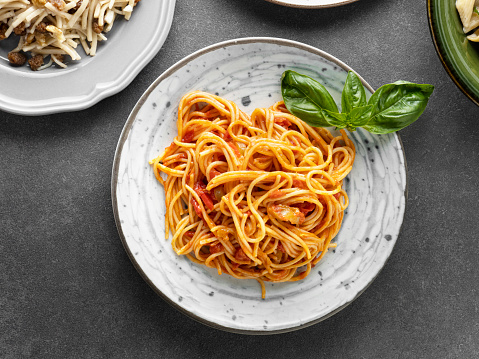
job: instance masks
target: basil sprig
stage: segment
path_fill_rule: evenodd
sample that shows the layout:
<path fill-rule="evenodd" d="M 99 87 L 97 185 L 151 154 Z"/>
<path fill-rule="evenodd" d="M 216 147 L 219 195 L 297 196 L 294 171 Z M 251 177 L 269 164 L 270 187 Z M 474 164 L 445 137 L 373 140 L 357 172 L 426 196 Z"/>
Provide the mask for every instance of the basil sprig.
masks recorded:
<path fill-rule="evenodd" d="M 358 76 L 354 72 L 349 71 L 341 96 L 341 113 L 333 98 L 324 86 L 310 77 L 300 74 L 291 70 L 283 72 L 281 83 L 282 97 L 287 108 L 291 113 L 310 125 L 314 127 L 323 127 L 334 126 L 338 128 L 346 128 L 353 132 L 358 126 L 374 134 L 384 134 L 397 131 L 409 125 L 418 119 L 423 112 L 434 89 L 434 85 L 422 84 L 416 84 L 404 81 L 400 81 L 382 86 L 367 100 L 364 87 Z"/>

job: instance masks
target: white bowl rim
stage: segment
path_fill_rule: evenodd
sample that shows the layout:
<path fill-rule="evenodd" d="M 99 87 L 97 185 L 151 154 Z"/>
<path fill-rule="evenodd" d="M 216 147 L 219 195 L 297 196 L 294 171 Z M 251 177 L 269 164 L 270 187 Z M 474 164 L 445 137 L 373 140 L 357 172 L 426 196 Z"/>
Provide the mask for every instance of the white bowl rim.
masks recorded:
<path fill-rule="evenodd" d="M 349 4 L 357 1 L 359 0 L 350 0 L 336 1 L 330 0 L 328 3 L 324 4 L 317 4 L 307 5 L 301 4 L 296 1 L 292 1 L 272 0 L 265 0 L 272 3 L 289 7 L 301 8 L 304 9 L 311 9 L 328 8 L 341 6 Z"/>
<path fill-rule="evenodd" d="M 118 209 L 118 202 L 116 192 L 118 181 L 119 168 L 122 150 L 137 115 L 143 105 L 153 90 L 164 80 L 194 59 L 207 53 L 228 46 L 260 42 L 295 47 L 314 53 L 336 64 L 346 70 L 355 71 L 343 62 L 328 53 L 309 45 L 289 39 L 270 37 L 246 37 L 223 41 L 200 49 L 185 57 L 166 70 L 151 84 L 138 101 L 129 116 L 120 135 L 116 149 L 112 169 L 111 190 L 112 206 L 116 225 L 121 241 L 132 263 L 138 272 L 148 285 L 164 300 L 174 308 L 196 321 L 216 329 L 238 334 L 257 335 L 266 335 L 286 333 L 308 327 L 321 322 L 339 312 L 358 298 L 374 281 L 387 263 L 389 256 L 378 270 L 376 274 L 363 289 L 359 291 L 353 299 L 325 315 L 321 317 L 293 327 L 267 331 L 230 328 L 205 319 L 190 312 L 171 300 L 150 280 L 136 260 L 129 247 L 122 229 Z M 405 180 L 404 197 L 404 211 L 399 228 L 398 235 L 401 231 L 407 205 L 408 187 L 408 175 L 404 146 L 398 133 L 396 133 L 404 161 Z M 373 93 L 373 89 L 361 76 L 357 74 L 367 89 Z M 397 240 L 391 249 L 391 254 L 394 249 Z"/>
<path fill-rule="evenodd" d="M 47 105 L 37 105 L 33 103 L 29 103 L 22 100 L 12 99 L 16 101 L 11 102 L 12 98 L 3 99 L 0 93 L 0 110 L 17 115 L 32 116 L 47 115 L 51 114 L 78 111 L 86 109 L 96 104 L 106 98 L 116 94 L 126 88 L 136 77 L 145 66 L 157 55 L 164 43 L 170 31 L 174 15 L 176 0 L 163 0 L 169 10 L 166 15 L 164 26 L 156 28 L 154 33 L 144 50 L 129 65 L 128 63 L 121 75 L 112 81 L 106 88 L 103 83 L 96 84 L 94 91 L 88 94 L 81 94 L 73 96 L 66 96 L 55 101 Z"/>

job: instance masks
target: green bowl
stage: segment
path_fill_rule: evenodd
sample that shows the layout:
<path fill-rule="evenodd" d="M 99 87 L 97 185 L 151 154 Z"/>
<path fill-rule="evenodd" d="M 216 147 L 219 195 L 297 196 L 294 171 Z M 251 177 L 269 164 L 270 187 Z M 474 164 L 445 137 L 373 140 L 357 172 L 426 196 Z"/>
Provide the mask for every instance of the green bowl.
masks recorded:
<path fill-rule="evenodd" d="M 428 0 L 428 15 L 431 34 L 438 54 L 443 65 L 447 72 L 455 83 L 473 102 L 479 106 L 479 44 L 470 42 L 466 37 L 462 29 L 462 24 L 455 6 L 455 0 Z"/>

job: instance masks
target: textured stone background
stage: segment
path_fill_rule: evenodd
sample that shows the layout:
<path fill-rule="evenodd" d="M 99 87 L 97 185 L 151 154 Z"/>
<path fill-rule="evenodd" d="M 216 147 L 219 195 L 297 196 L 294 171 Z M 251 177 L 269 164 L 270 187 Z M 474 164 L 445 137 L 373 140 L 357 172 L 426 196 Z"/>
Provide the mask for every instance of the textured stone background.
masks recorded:
<path fill-rule="evenodd" d="M 477 286 L 479 277 L 478 222 L 479 135 L 478 108 L 460 92 L 446 74 L 436 54 L 428 28 L 426 1 L 410 0 L 364 0 L 342 7 L 319 10 L 305 10 L 282 7 L 262 0 L 178 0 L 171 32 L 161 51 L 127 89 L 85 111 L 27 119 L 0 111 L 0 358 L 261 358 L 471 358 L 479 356 L 479 319 Z M 435 92 L 421 120 L 400 132 L 408 163 L 409 194 L 404 224 L 393 254 L 381 274 L 362 296 L 341 312 L 321 323 L 293 333 L 262 337 L 236 335 L 209 328 L 190 319 L 169 306 L 149 288 L 131 264 L 117 234 L 111 206 L 110 185 L 112 162 L 117 141 L 130 110 L 152 81 L 176 61 L 201 48 L 219 41 L 248 36 L 271 36 L 297 40 L 322 49 L 350 65 L 374 87 L 400 79 L 437 85 Z"/>

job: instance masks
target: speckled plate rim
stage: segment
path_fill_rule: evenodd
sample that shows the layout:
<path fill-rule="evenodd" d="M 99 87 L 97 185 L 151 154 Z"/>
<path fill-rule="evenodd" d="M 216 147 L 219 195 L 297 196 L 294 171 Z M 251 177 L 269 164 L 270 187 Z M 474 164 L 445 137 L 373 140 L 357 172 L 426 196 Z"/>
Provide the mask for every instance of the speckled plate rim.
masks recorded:
<path fill-rule="evenodd" d="M 34 101 L 26 101 L 8 96 L 4 96 L 0 90 L 0 110 L 10 113 L 27 116 L 35 116 L 78 111 L 86 109 L 96 104 L 106 98 L 116 94 L 126 88 L 135 78 L 140 72 L 156 55 L 163 45 L 170 31 L 174 15 L 176 0 L 154 0 L 162 2 L 161 6 L 167 9 L 163 22 L 159 22 L 153 34 L 151 34 L 148 42 L 141 53 L 137 54 L 135 58 L 131 61 L 125 61 L 121 67 L 120 75 L 107 82 L 97 83 L 92 91 L 88 93 L 77 94 L 69 96 L 68 93 L 64 96 L 54 99 L 50 99 L 48 104 L 39 104 Z M 19 73 L 19 78 L 30 77 L 33 75 Z M 52 77 L 63 76 L 59 72 L 51 75 Z M 6 70 L 0 69 L 0 75 Z M 42 73 L 40 76 L 49 76 Z M 8 90 L 8 86 L 3 88 Z"/>
<path fill-rule="evenodd" d="M 444 68 L 449 76 L 453 81 L 458 88 L 474 103 L 479 106 L 479 94 L 472 95 L 476 90 L 471 88 L 463 81 L 458 73 L 459 71 L 454 65 L 454 64 L 448 57 L 439 36 L 439 31 L 437 27 L 437 20 L 434 16 L 433 12 L 433 8 L 436 4 L 436 0 L 427 0 L 427 11 L 429 26 L 430 33 L 437 53 L 440 60 Z"/>
<path fill-rule="evenodd" d="M 333 0 L 329 2 L 331 3 L 325 4 L 314 4 L 310 5 L 298 4 L 294 2 L 290 1 L 272 0 L 265 0 L 267 1 L 276 4 L 289 7 L 308 9 L 312 9 L 327 8 L 336 7 L 349 4 L 357 1 L 359 0 L 345 0 L 341 1 Z"/>
<path fill-rule="evenodd" d="M 336 64 L 345 70 L 352 70 L 352 68 L 328 53 L 306 44 L 287 39 L 266 37 L 250 37 L 229 40 L 214 44 L 199 50 L 184 58 L 166 70 L 151 84 L 138 101 L 129 116 L 124 126 L 117 145 L 113 162 L 111 185 L 112 206 L 116 225 L 120 239 L 125 250 L 135 268 L 148 285 L 164 300 L 174 308 L 189 317 L 201 323 L 216 329 L 238 334 L 255 335 L 270 335 L 290 332 L 311 326 L 329 318 L 342 310 L 355 300 L 372 284 L 387 263 L 389 256 L 376 274 L 364 288 L 358 292 L 352 300 L 321 317 L 296 326 L 277 330 L 266 331 L 254 330 L 245 330 L 226 327 L 205 319 L 188 311 L 167 297 L 149 278 L 138 263 L 128 245 L 121 223 L 118 210 L 117 190 L 119 169 L 123 147 L 129 135 L 131 129 L 142 106 L 156 87 L 164 80 L 191 61 L 205 54 L 228 46 L 252 43 L 268 43 L 299 48 L 322 57 Z M 404 161 L 405 180 L 404 199 L 405 206 L 398 233 L 401 232 L 404 216 L 407 207 L 408 185 L 408 175 L 406 157 L 402 141 L 398 133 L 396 133 Z M 374 92 L 371 86 L 358 74 L 364 85 L 369 91 Z M 390 251 L 394 250 L 395 243 Z"/>

